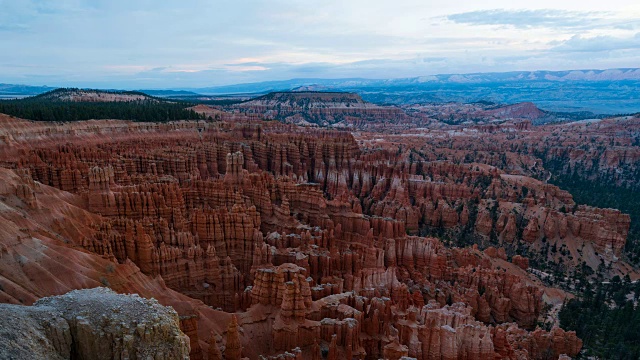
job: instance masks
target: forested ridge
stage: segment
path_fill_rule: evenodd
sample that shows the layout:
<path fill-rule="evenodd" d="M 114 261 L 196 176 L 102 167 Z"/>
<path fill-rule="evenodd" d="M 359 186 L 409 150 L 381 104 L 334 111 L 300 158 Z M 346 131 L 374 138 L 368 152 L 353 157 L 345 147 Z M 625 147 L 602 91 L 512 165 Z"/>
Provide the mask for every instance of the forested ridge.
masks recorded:
<path fill-rule="evenodd" d="M 58 89 L 36 96 L 22 99 L 6 100 L 0 100 L 0 112 L 17 117 L 37 121 L 56 121 L 63 122 L 96 119 L 116 119 L 149 122 L 159 122 L 181 120 L 203 119 L 205 117 L 187 108 L 195 104 L 178 101 L 169 101 L 135 92 L 117 92 L 99 91 L 104 94 L 133 95 L 142 97 L 142 99 L 129 101 L 70 101 L 59 98 L 65 92 L 80 91 L 77 89 Z"/>
<path fill-rule="evenodd" d="M 608 283 L 596 272 L 596 277 L 590 281 L 585 281 L 586 287 L 580 290 L 576 298 L 569 301 L 564 305 L 559 315 L 560 324 L 564 330 L 574 330 L 585 344 L 580 358 L 635 360 L 640 359 L 640 307 L 637 302 L 640 295 L 640 281 L 632 282 L 628 277 L 622 278 L 616 276 Z M 631 223 L 624 254 L 628 261 L 636 266 L 640 263 L 640 193 L 640 189 L 614 185 L 613 182 L 604 184 L 602 181 L 585 179 L 575 173 L 568 175 L 554 175 L 550 182 L 570 192 L 577 203 L 606 208 L 615 208 L 631 215 Z"/>
<path fill-rule="evenodd" d="M 622 279 L 617 275 L 609 282 L 598 283 L 596 286 L 588 285 L 579 298 L 573 299 L 566 303 L 559 314 L 560 324 L 563 329 L 576 331 L 577 335 L 583 340 L 584 347 L 580 358 L 617 359 L 622 360 L 635 360 L 640 359 L 640 308 L 637 303 L 640 293 L 640 282 L 631 282 L 628 277 Z"/>

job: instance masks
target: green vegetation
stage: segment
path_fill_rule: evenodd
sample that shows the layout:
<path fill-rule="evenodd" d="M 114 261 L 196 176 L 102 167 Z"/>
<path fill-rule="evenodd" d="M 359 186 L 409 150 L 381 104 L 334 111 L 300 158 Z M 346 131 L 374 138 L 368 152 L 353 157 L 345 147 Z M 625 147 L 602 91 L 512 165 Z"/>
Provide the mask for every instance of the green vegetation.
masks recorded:
<path fill-rule="evenodd" d="M 629 262 L 637 266 L 640 265 L 640 189 L 634 189 L 615 185 L 610 182 L 597 181 L 585 179 L 575 174 L 569 175 L 556 175 L 550 180 L 553 184 L 561 188 L 570 192 L 573 196 L 576 203 L 589 205 L 604 208 L 611 208 L 618 209 L 624 213 L 629 214 L 631 218 L 630 230 L 625 247 L 625 254 Z"/>
<path fill-rule="evenodd" d="M 248 101 L 247 100 L 237 99 L 222 99 L 208 100 L 204 100 L 197 98 L 193 98 L 191 99 L 187 98 L 183 98 L 183 100 L 189 100 L 199 104 L 209 105 L 216 106 L 229 106 L 241 103 Z"/>
<path fill-rule="evenodd" d="M 575 291 L 579 296 L 565 304 L 559 315 L 561 326 L 567 330 L 575 330 L 584 343 L 584 350 L 581 354 L 584 358 L 595 357 L 605 359 L 640 359 L 640 307 L 637 303 L 640 292 L 640 282 L 631 283 L 628 277 L 621 279 L 617 275 L 609 282 L 601 282 L 607 278 L 601 275 L 606 271 L 604 262 L 595 272 L 595 277 L 590 269 L 583 265 L 583 271 L 576 273 L 572 280 Z M 631 215 L 631 225 L 625 248 L 625 258 L 637 267 L 640 263 L 640 189 L 639 185 L 617 186 L 614 174 L 598 174 L 595 179 L 588 179 L 589 172 L 579 168 L 566 175 L 558 161 L 544 164 L 554 175 L 551 182 L 572 194 L 576 203 L 605 208 L 614 208 Z M 587 280 L 589 277 L 595 282 L 596 286 Z"/>
<path fill-rule="evenodd" d="M 581 354 L 582 358 L 596 357 L 602 359 L 608 359 L 631 360 L 640 359 L 640 307 L 637 303 L 640 292 L 640 282 L 631 283 L 628 277 L 621 279 L 617 276 L 609 283 L 602 283 L 594 288 L 590 283 L 584 291 L 580 299 L 573 299 L 564 305 L 559 314 L 560 324 L 563 329 L 576 331 L 577 335 L 583 340 L 584 348 Z"/>
<path fill-rule="evenodd" d="M 66 92 L 81 91 L 77 89 L 59 89 L 33 97 L 21 99 L 0 101 L 0 113 L 36 121 L 56 121 L 63 122 L 94 119 L 116 119 L 151 122 L 160 122 L 177 120 L 204 119 L 202 115 L 186 108 L 194 104 L 175 101 L 169 101 L 152 97 L 136 92 L 109 92 L 99 91 L 103 93 L 129 95 L 144 95 L 144 100 L 128 101 L 107 101 L 103 102 L 67 101 L 60 98 Z"/>

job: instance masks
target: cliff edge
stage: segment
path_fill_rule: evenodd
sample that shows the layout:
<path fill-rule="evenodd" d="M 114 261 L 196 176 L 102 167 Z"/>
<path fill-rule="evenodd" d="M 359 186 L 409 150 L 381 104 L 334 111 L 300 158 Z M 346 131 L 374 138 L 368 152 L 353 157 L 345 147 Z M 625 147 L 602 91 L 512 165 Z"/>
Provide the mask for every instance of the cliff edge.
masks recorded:
<path fill-rule="evenodd" d="M 189 338 L 180 331 L 178 314 L 171 308 L 163 306 L 156 301 L 142 298 L 137 295 L 120 295 L 107 288 L 96 288 L 84 290 L 75 290 L 64 295 L 42 298 L 32 306 L 0 304 L 0 316 L 3 320 L 0 324 L 0 359 L 113 359 L 117 358 L 138 359 L 189 359 Z"/>

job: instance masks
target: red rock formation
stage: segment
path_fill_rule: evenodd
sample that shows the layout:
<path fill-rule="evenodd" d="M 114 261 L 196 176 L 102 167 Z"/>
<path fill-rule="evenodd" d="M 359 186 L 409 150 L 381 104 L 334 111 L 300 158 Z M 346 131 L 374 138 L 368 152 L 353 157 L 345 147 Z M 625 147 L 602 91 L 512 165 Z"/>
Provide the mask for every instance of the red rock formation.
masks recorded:
<path fill-rule="evenodd" d="M 200 360 L 204 359 L 204 355 L 201 348 L 199 343 L 198 332 L 198 317 L 196 313 L 192 315 L 184 315 L 180 316 L 180 329 L 189 337 L 190 341 L 190 351 L 189 355 L 190 359 Z"/>
<path fill-rule="evenodd" d="M 331 342 L 330 342 L 328 355 L 327 360 L 338 360 L 337 338 L 337 337 L 338 336 L 334 334 L 331 338 Z"/>
<path fill-rule="evenodd" d="M 512 263 L 521 268 L 525 271 L 528 267 L 529 269 L 529 259 L 526 258 L 519 255 L 515 255 L 512 259 Z"/>
<path fill-rule="evenodd" d="M 242 356 L 242 346 L 239 333 L 237 319 L 235 315 L 231 315 L 231 320 L 227 328 L 227 336 L 225 350 L 224 355 L 226 360 L 241 360 Z"/>
<path fill-rule="evenodd" d="M 543 331 L 539 329 L 529 333 L 512 325 L 504 324 L 493 329 L 494 335 L 494 342 L 497 354 L 503 357 L 513 359 L 511 358 L 526 357 L 532 359 L 559 358 L 563 354 L 568 354 L 573 357 L 579 352 L 582 346 L 582 341 L 576 337 L 575 332 L 566 332 L 559 328 L 555 327 L 549 332 Z"/>
<path fill-rule="evenodd" d="M 447 306 L 437 309 L 437 305 L 433 303 L 424 307 L 420 313 L 414 313 L 404 322 L 399 322 L 400 340 L 409 344 L 409 356 L 421 359 L 430 359 L 436 357 L 448 359 L 458 359 L 462 358 L 475 359 L 485 359 L 494 357 L 494 350 L 489 328 L 473 320 L 469 313 L 469 309 L 462 304 L 457 304 L 452 307 Z"/>
<path fill-rule="evenodd" d="M 264 118 L 273 118 L 277 117 L 291 123 L 300 124 L 313 124 L 324 125 L 336 123 L 341 120 L 350 124 L 357 124 L 361 122 L 389 120 L 403 120 L 407 118 L 406 114 L 397 107 L 384 107 L 364 102 L 359 95 L 352 93 L 306 92 L 275 92 L 252 100 L 231 106 L 230 110 L 236 111 L 246 116 L 257 114 Z"/>
<path fill-rule="evenodd" d="M 548 347 L 558 354 L 576 355 L 581 345 L 573 333 L 531 330 L 543 311 L 543 285 L 525 272 L 529 261 L 501 247 L 505 242 L 513 246 L 529 242 L 532 250 L 547 242 L 579 241 L 615 255 L 621 251 L 629 227 L 628 217 L 613 210 L 576 207 L 569 193 L 523 175 L 538 168 L 533 157 L 511 153 L 505 160 L 485 149 L 474 155 L 444 145 L 427 150 L 424 139 L 383 133 L 352 135 L 348 132 L 303 128 L 279 123 L 238 120 L 234 122 L 184 122 L 157 124 L 100 121 L 47 126 L 14 120 L 8 121 L 0 153 L 3 166 L 20 169 L 20 173 L 1 168 L 0 202 L 12 211 L 4 212 L 0 234 L 0 302 L 32 302 L 39 297 L 78 288 L 109 284 L 119 292 L 136 292 L 175 307 L 191 340 L 192 357 L 224 358 L 315 359 L 325 350 L 331 358 L 375 359 L 380 358 L 522 358 Z M 433 237 L 409 236 L 427 232 L 468 235 L 483 246 L 456 248 Z M 504 160 L 508 169 L 496 167 Z"/>
<path fill-rule="evenodd" d="M 218 346 L 216 340 L 215 335 L 212 333 L 209 339 L 209 341 L 208 360 L 223 360 L 222 354 L 219 347 Z"/>
<path fill-rule="evenodd" d="M 540 233 L 540 229 L 538 223 L 538 219 L 536 218 L 532 218 L 528 223 L 524 230 L 523 235 L 523 239 L 527 242 L 532 243 L 539 239 Z"/>

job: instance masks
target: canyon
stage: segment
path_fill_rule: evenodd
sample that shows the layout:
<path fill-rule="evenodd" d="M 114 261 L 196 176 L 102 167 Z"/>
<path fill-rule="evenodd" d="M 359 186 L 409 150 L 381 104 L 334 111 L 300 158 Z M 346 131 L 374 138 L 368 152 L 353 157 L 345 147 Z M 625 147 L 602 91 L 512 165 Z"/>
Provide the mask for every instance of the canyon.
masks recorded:
<path fill-rule="evenodd" d="M 191 359 L 323 359 L 402 359 L 554 359 L 577 355 L 583 344 L 574 332 L 564 331 L 550 320 L 545 328 L 548 312 L 573 296 L 567 290 L 544 285 L 544 275 L 531 268 L 526 254 L 544 254 L 544 261 L 564 261 L 567 272 L 580 263 L 593 268 L 606 261 L 612 274 L 638 275 L 622 254 L 631 219 L 617 210 L 576 205 L 569 193 L 538 179 L 548 173 L 533 151 L 512 148 L 526 145 L 518 136 L 540 145 L 535 136 L 569 145 L 573 128 L 560 126 L 533 131 L 526 122 L 474 126 L 463 131 L 440 128 L 386 134 L 373 131 L 349 132 L 256 120 L 222 112 L 222 120 L 156 123 L 98 120 L 59 124 L 33 122 L 2 115 L 1 156 L 2 247 L 0 251 L 0 302 L 30 305 L 45 296 L 58 295 L 76 289 L 106 286 L 119 293 L 136 293 L 176 309 L 181 329 L 189 337 Z M 618 166 L 619 162 L 638 163 L 628 149 L 621 149 L 600 166 Z M 570 153 L 574 163 L 587 162 L 588 152 Z M 593 130 L 594 136 L 609 133 L 606 121 Z M 542 252 L 551 244 L 561 249 L 560 253 Z M 453 238 L 472 240 L 457 245 Z M 562 148 L 549 145 L 558 155 Z"/>

